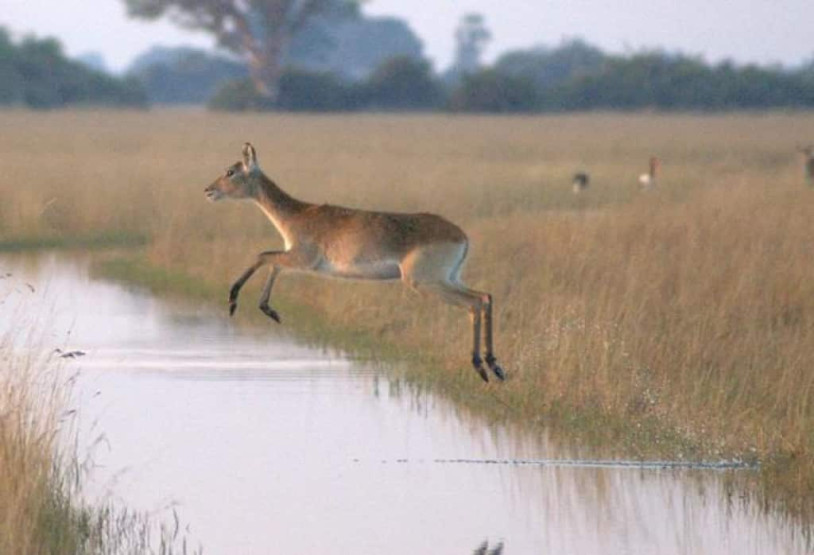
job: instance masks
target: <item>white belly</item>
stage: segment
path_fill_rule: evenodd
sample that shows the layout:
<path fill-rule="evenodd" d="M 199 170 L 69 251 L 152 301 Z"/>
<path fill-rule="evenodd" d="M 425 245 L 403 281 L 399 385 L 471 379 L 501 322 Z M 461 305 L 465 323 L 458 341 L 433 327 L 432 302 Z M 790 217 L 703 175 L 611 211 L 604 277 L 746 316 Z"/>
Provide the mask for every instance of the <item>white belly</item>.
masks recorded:
<path fill-rule="evenodd" d="M 323 260 L 315 269 L 316 273 L 336 278 L 368 280 L 392 280 L 401 278 L 401 271 L 399 265 L 394 261 L 388 260 L 347 263 L 339 263 L 327 260 Z"/>

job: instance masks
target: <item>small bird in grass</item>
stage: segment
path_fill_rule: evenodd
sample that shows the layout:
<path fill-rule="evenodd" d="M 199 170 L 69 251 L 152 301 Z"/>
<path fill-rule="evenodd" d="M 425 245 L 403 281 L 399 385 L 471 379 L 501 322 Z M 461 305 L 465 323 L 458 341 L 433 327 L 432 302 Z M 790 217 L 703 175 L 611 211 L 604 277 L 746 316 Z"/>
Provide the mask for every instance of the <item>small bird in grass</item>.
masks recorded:
<path fill-rule="evenodd" d="M 656 156 L 651 156 L 649 160 L 649 172 L 639 175 L 639 181 L 641 189 L 646 190 L 653 188 L 656 184 L 657 180 L 657 175 L 660 165 L 660 161 Z"/>
<path fill-rule="evenodd" d="M 56 348 L 53 352 L 57 354 L 60 358 L 73 359 L 85 356 L 86 353 L 80 350 L 66 351 L 61 350 L 60 348 Z"/>
<path fill-rule="evenodd" d="M 590 178 L 588 174 L 584 172 L 579 172 L 574 175 L 572 182 L 572 190 L 574 194 L 578 194 L 588 189 L 590 182 Z"/>

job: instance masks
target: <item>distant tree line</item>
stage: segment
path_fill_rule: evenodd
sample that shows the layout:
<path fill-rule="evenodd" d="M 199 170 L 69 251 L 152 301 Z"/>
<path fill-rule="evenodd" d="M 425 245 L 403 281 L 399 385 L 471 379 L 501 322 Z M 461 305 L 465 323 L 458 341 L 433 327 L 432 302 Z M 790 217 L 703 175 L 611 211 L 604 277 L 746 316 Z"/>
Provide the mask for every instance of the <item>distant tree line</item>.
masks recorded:
<path fill-rule="evenodd" d="M 505 53 L 487 68 L 477 62 L 478 49 L 488 37 L 481 20 L 468 18 L 457 33 L 458 40 L 474 42 L 468 49 L 460 43 L 458 59 L 468 60 L 439 75 L 421 55 L 421 43 L 404 23 L 390 18 L 368 18 L 358 15 L 330 24 L 318 18 L 302 31 L 313 38 L 313 45 L 299 35 L 279 79 L 276 98 L 258 93 L 245 61 L 193 48 L 154 48 L 135 60 L 125 78 L 117 78 L 65 57 L 58 40 L 28 37 L 16 42 L 0 27 L 0 104 L 44 108 L 89 104 L 120 106 L 143 106 L 147 104 L 206 104 L 218 110 L 353 111 L 433 111 L 521 113 L 597 110 L 722 110 L 814 107 L 814 60 L 795 69 L 724 63 L 709 64 L 697 57 L 661 52 L 644 52 L 627 55 L 611 55 L 580 40 L 570 40 L 556 47 L 539 47 Z M 329 54 L 339 47 L 344 56 Z"/>
<path fill-rule="evenodd" d="M 176 99 L 187 102 L 207 102 L 212 108 L 226 110 L 350 111 L 357 110 L 407 110 L 512 113 L 554 112 L 594 110 L 638 110 L 642 109 L 716 111 L 722 110 L 814 107 L 814 62 L 794 69 L 727 63 L 709 64 L 696 57 L 658 52 L 638 53 L 626 56 L 610 55 L 582 41 L 570 41 L 553 48 L 539 47 L 505 54 L 489 67 L 479 67 L 463 73 L 456 67 L 443 74 L 436 74 L 429 63 L 413 52 L 385 60 L 361 79 L 352 79 L 336 72 L 289 66 L 281 74 L 277 99 L 273 102 L 255 92 L 241 63 L 212 56 L 192 53 L 162 67 L 142 68 L 133 74 L 144 84 L 154 102 L 168 102 L 167 94 L 178 84 L 177 92 L 190 87 L 195 95 Z"/>
<path fill-rule="evenodd" d="M 731 62 L 709 65 L 699 58 L 658 52 L 636 54 L 628 57 L 607 56 L 595 71 L 585 72 L 540 92 L 537 105 L 542 109 L 555 110 L 617 109 L 627 110 L 649 108 L 665 110 L 718 110 L 814 107 L 814 88 L 810 73 L 804 69 L 792 71 L 781 68 L 769 68 L 752 65 L 738 66 Z"/>
<path fill-rule="evenodd" d="M 366 17 L 360 8 L 362 0 L 311 0 L 297 4 L 283 0 L 198 0 L 123 0 L 131 16 L 148 19 L 167 17 L 212 34 L 221 46 L 232 52 L 239 67 L 216 69 L 223 62 L 212 59 L 209 86 L 198 86 L 200 70 L 193 75 L 180 62 L 173 66 L 186 75 L 182 80 L 172 79 L 173 68 L 154 69 L 145 79 L 165 88 L 176 82 L 188 82 L 199 94 L 216 90 L 209 103 L 212 108 L 230 110 L 443 110 L 469 112 L 530 112 L 604 109 L 723 110 L 786 107 L 810 107 L 814 104 L 813 63 L 792 72 L 781 67 L 740 66 L 730 62 L 710 66 L 700 58 L 654 51 L 622 56 L 608 54 L 580 40 L 570 40 L 555 48 L 539 47 L 506 53 L 490 67 L 483 67 L 481 57 L 492 36 L 482 15 L 475 13 L 464 14 L 455 30 L 455 62 L 440 76 L 421 57 L 422 44 L 403 21 L 394 18 L 380 19 Z M 151 97 L 158 100 L 162 95 L 151 91 Z"/>
<path fill-rule="evenodd" d="M 452 93 L 448 107 L 459 111 L 513 112 L 605 110 L 640 110 L 644 109 L 713 111 L 747 109 L 784 108 L 814 108 L 814 62 L 794 70 L 777 67 L 764 67 L 727 62 L 711 65 L 696 57 L 655 51 L 638 53 L 626 56 L 610 55 L 582 41 L 567 41 L 556 48 L 538 48 L 507 53 L 499 58 L 493 66 L 464 76 Z"/>
<path fill-rule="evenodd" d="M 40 109 L 82 105 L 143 106 L 147 104 L 147 96 L 140 83 L 134 79 L 118 79 L 102 72 L 93 70 L 78 62 L 68 59 L 63 53 L 60 43 L 55 39 L 29 37 L 15 43 L 6 29 L 0 27 L 0 106 L 21 106 Z"/>
<path fill-rule="evenodd" d="M 505 54 L 493 66 L 462 74 L 451 80 L 434 74 L 428 62 L 403 58 L 388 60 L 361 83 L 350 83 L 331 76 L 289 72 L 282 82 L 278 108 L 304 110 L 440 110 L 468 112 L 518 113 L 599 110 L 630 110 L 719 111 L 723 110 L 814 107 L 814 63 L 795 70 L 747 65 L 741 66 L 728 62 L 711 65 L 698 58 L 657 52 L 640 53 L 628 56 L 611 56 L 578 40 L 552 49 L 539 49 Z M 230 109 L 234 90 L 223 89 L 213 99 L 212 107 Z M 242 108 L 264 108 L 249 101 L 242 104 Z"/>

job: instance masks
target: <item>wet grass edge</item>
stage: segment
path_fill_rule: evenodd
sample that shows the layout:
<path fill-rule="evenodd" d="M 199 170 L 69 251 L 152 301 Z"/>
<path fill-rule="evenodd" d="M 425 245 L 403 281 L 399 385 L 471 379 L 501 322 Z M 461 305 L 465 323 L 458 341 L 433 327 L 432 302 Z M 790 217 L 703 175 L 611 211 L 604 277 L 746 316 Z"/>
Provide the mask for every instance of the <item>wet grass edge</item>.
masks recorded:
<path fill-rule="evenodd" d="M 421 352 L 401 347 L 369 330 L 334 325 L 318 309 L 294 300 L 281 292 L 275 296 L 275 306 L 286 319 L 284 324 L 293 337 L 309 346 L 339 350 L 353 358 L 400 369 L 399 377 L 419 391 L 426 390 L 440 394 L 454 403 L 491 422 L 516 424 L 528 428 L 558 427 L 588 446 L 614 446 L 619 453 L 624 452 L 638 458 L 665 456 L 684 459 L 703 456 L 705 446 L 676 430 L 668 429 L 654 417 L 640 418 L 632 427 L 628 419 L 623 420 L 596 407 L 582 406 L 577 410 L 566 402 L 538 405 L 521 404 L 516 397 L 527 393 L 510 387 L 511 379 L 504 385 L 493 378 L 489 384 L 483 384 L 467 364 L 451 369 L 438 352 L 431 349 Z M 222 286 L 179 270 L 157 267 L 143 255 L 129 254 L 98 259 L 91 265 L 94 276 L 142 287 L 156 295 L 199 300 L 214 307 L 222 297 L 224 313 L 226 309 L 226 292 Z M 238 310 L 249 325 L 278 326 L 256 311 L 247 311 L 243 305 Z"/>

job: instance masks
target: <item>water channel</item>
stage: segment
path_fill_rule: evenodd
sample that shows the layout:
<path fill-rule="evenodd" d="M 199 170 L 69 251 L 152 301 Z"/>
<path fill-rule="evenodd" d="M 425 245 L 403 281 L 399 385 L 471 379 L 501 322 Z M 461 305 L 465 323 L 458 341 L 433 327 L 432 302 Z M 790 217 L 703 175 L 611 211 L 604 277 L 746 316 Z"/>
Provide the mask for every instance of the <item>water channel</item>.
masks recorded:
<path fill-rule="evenodd" d="M 750 470 L 668 468 L 596 462 L 547 438 L 483 421 L 428 393 L 416 393 L 385 372 L 334 353 L 313 350 L 281 334 L 278 328 L 246 329 L 229 320 L 224 311 L 156 299 L 145 291 L 89 277 L 89 258 L 49 254 L 0 258 L 0 275 L 12 274 L 0 282 L 0 330 L 33 322 L 44 330 L 44 342 L 67 351 L 77 349 L 86 354 L 65 362 L 78 373 L 73 403 L 78 410 L 80 446 L 105 438 L 93 448 L 94 467 L 87 490 L 89 498 L 110 500 L 161 516 L 174 507 L 188 526 L 187 537 L 209 554 L 504 554 L 752 554 L 808 552 L 804 537 L 791 521 L 723 493 L 726 474 Z"/>

